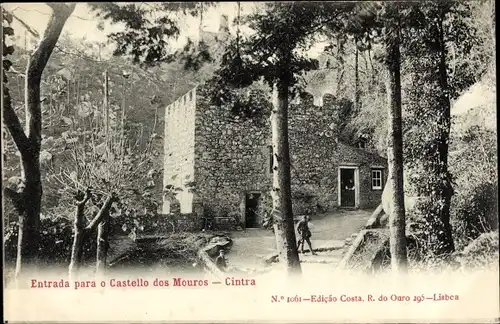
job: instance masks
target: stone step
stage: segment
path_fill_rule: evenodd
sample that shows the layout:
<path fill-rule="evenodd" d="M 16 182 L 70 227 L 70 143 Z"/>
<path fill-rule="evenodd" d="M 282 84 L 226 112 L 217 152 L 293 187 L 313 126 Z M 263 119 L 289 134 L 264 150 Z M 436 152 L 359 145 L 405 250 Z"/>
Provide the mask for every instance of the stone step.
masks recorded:
<path fill-rule="evenodd" d="M 312 240 L 313 250 L 316 252 L 322 252 L 342 249 L 345 245 L 345 242 L 341 240 Z M 304 251 L 306 252 L 310 252 L 308 248 L 307 243 L 304 247 Z"/>
<path fill-rule="evenodd" d="M 300 255 L 300 262 L 303 263 L 315 263 L 332 264 L 336 264 L 340 262 L 341 258 L 342 257 L 338 254 L 334 254 L 336 255 Z"/>
<path fill-rule="evenodd" d="M 315 240 L 313 244 L 313 250 L 320 255 L 324 256 L 327 255 L 335 255 L 340 256 L 342 252 L 345 248 L 345 242 L 338 240 Z M 278 254 L 275 252 L 262 257 L 265 263 L 270 264 L 278 261 Z M 310 250 L 308 248 L 304 248 L 304 253 L 299 252 L 299 257 L 301 260 L 306 253 L 310 254 Z"/>

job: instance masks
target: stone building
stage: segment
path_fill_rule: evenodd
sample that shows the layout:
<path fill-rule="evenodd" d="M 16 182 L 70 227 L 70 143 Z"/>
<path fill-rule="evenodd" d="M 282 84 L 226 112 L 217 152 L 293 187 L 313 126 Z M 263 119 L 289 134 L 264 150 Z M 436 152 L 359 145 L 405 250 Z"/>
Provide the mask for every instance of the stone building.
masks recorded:
<path fill-rule="evenodd" d="M 164 174 L 163 185 L 171 191 L 164 194 L 163 213 L 179 213 L 184 215 L 183 219 L 197 220 L 202 214 L 214 216 L 219 226 L 258 227 L 262 225 L 264 210 L 269 209 L 272 178 L 272 161 L 270 125 L 266 114 L 256 118 L 244 118 L 233 114 L 229 108 L 211 105 L 206 95 L 204 85 L 199 85 L 169 105 L 165 110 L 164 151 Z M 311 212 L 329 211 L 337 207 L 352 208 L 375 208 L 381 201 L 382 191 L 387 174 L 386 159 L 360 148 L 356 148 L 338 141 L 333 121 L 338 120 L 338 102 L 330 95 L 324 95 L 336 79 L 328 65 L 328 57 L 319 57 L 320 69 L 311 74 L 305 90 L 309 93 L 293 100 L 289 110 L 289 128 L 293 205 L 295 215 Z M 226 17 L 222 17 L 219 32 L 213 33 L 200 30 L 200 38 L 217 53 L 229 37 Z"/>
<path fill-rule="evenodd" d="M 211 105 L 203 94 L 203 86 L 198 86 L 168 106 L 165 113 L 164 160 L 164 187 L 177 189 L 176 196 L 166 195 L 164 199 L 163 212 L 170 213 L 174 202 L 179 205 L 181 214 L 210 214 L 217 217 L 220 223 L 226 222 L 243 227 L 261 227 L 263 219 L 261 211 L 267 203 L 272 181 L 272 155 L 270 127 L 267 116 L 255 118 L 244 118 L 234 115 L 230 109 Z M 379 205 L 387 171 L 385 159 L 363 149 L 350 146 L 337 140 L 332 124 L 338 110 L 337 104 L 332 96 L 327 95 L 318 101 L 312 95 L 306 94 L 289 106 L 289 136 L 294 214 L 330 211 L 338 207 L 353 208 L 371 208 Z M 195 212 L 195 205 L 200 210 Z"/>

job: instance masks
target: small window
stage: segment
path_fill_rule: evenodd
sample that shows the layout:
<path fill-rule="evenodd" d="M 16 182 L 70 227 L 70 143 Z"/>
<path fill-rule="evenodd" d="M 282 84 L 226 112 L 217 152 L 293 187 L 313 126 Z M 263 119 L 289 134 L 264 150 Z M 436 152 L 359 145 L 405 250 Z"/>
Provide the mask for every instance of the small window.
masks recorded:
<path fill-rule="evenodd" d="M 383 184 L 383 174 L 382 170 L 378 169 L 372 169 L 372 190 L 382 190 Z"/>
<path fill-rule="evenodd" d="M 268 169 L 271 174 L 273 173 L 273 163 L 274 161 L 273 148 L 270 144 L 268 147 L 268 161 L 269 167 Z"/>

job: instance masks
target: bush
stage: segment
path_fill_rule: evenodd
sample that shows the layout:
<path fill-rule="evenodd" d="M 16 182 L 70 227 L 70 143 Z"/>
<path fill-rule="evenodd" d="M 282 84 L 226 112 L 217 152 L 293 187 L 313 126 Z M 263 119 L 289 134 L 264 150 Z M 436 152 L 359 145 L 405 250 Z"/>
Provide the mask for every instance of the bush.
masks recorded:
<path fill-rule="evenodd" d="M 48 218 L 42 219 L 40 224 L 41 232 L 40 249 L 41 263 L 48 264 L 62 264 L 69 265 L 71 254 L 71 250 L 73 242 L 73 223 L 68 219 L 60 217 L 55 219 Z M 4 234 L 5 262 L 11 264 L 15 263 L 17 252 L 18 234 L 19 226 L 17 222 L 12 222 L 4 230 Z M 89 240 L 84 246 L 84 261 L 88 261 L 95 260 L 97 243 L 96 240 Z M 92 235 L 97 235 L 97 232 Z"/>
<path fill-rule="evenodd" d="M 453 197 L 451 215 L 451 220 L 454 232 L 454 236 L 457 250 L 460 250 L 474 239 L 478 238 L 481 234 L 498 229 L 498 188 L 497 184 L 489 183 L 483 183 L 459 192 Z"/>
<path fill-rule="evenodd" d="M 208 243 L 213 235 L 205 233 L 177 233 L 169 236 L 168 238 L 159 240 L 155 242 L 138 244 L 135 248 L 129 251 L 116 263 L 111 266 L 113 269 L 119 268 L 119 269 L 144 267 L 151 268 L 154 266 L 173 269 L 183 269 L 187 270 L 193 268 L 193 264 L 197 262 L 197 253 L 200 248 Z"/>
<path fill-rule="evenodd" d="M 497 230 L 493 232 L 485 233 L 481 235 L 466 247 L 461 254 L 460 260 L 463 267 L 470 268 L 485 268 L 491 266 L 498 266 L 499 256 L 499 234 Z"/>
<path fill-rule="evenodd" d="M 124 234 L 131 236 L 134 236 L 143 234 L 148 235 L 153 234 L 174 232 L 176 228 L 176 223 L 172 217 L 155 213 L 140 214 L 131 212 L 119 215 L 111 218 L 111 228 L 110 235 L 117 234 L 117 235 Z"/>
<path fill-rule="evenodd" d="M 54 218 L 45 218 L 41 220 L 40 228 L 41 234 L 40 248 L 41 262 L 47 264 L 58 264 L 69 265 L 74 234 L 73 233 L 74 228 L 73 220 L 63 217 L 56 217 Z M 142 234 L 152 234 L 172 232 L 175 225 L 171 218 L 156 214 L 140 214 L 136 212 L 131 212 L 127 213 L 117 213 L 117 217 L 110 217 L 109 230 L 109 236 L 112 237 L 116 235 L 128 235 L 132 237 Z M 17 256 L 17 249 L 18 233 L 19 227 L 18 222 L 10 222 L 4 229 L 4 239 L 5 259 L 6 263 L 14 264 Z M 95 262 L 97 247 L 97 229 L 84 245 L 84 262 Z"/>

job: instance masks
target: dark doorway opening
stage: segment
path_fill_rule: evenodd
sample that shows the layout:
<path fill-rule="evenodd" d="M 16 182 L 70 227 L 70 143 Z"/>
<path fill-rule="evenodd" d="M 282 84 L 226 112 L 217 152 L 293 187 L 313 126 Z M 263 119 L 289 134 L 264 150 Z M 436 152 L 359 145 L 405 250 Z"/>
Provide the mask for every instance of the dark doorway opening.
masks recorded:
<path fill-rule="evenodd" d="M 245 228 L 257 228 L 261 227 L 260 218 L 258 214 L 258 210 L 260 205 L 261 197 L 261 193 L 247 193 L 245 200 Z"/>
<path fill-rule="evenodd" d="M 340 168 L 340 179 L 341 207 L 355 207 L 356 199 L 355 173 L 355 169 L 348 168 L 344 169 Z"/>

